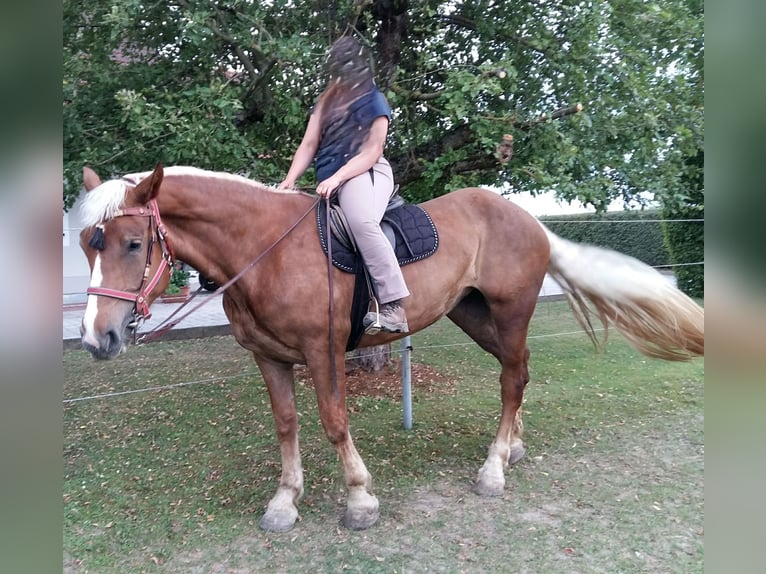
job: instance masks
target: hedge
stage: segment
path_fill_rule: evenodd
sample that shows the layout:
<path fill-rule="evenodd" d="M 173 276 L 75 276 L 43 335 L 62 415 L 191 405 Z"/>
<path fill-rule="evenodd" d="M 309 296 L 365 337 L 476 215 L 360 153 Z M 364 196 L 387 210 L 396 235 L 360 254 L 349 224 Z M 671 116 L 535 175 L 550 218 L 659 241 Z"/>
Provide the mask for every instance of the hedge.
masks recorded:
<path fill-rule="evenodd" d="M 660 210 L 655 209 L 639 211 L 623 211 L 600 214 L 591 213 L 560 216 L 542 216 L 538 218 L 554 233 L 578 243 L 587 243 L 610 248 L 638 259 L 654 267 L 667 266 L 672 262 L 665 244 Z"/>
<path fill-rule="evenodd" d="M 704 261 L 704 151 L 700 148 L 695 155 L 690 156 L 686 162 L 686 171 L 682 176 L 686 193 L 684 201 L 675 206 L 665 205 L 662 210 L 662 217 L 667 220 L 696 220 L 665 223 L 664 238 L 672 263 L 678 266 L 674 268 L 678 287 L 691 297 L 704 298 L 704 265 L 695 264 Z"/>
<path fill-rule="evenodd" d="M 698 204 L 672 209 L 668 208 L 637 211 L 608 212 L 598 215 L 593 213 L 558 216 L 540 216 L 540 220 L 556 234 L 579 243 L 588 243 L 610 248 L 638 259 L 654 267 L 672 267 L 679 288 L 691 297 L 704 298 L 704 265 L 700 264 L 704 261 L 704 207 Z"/>

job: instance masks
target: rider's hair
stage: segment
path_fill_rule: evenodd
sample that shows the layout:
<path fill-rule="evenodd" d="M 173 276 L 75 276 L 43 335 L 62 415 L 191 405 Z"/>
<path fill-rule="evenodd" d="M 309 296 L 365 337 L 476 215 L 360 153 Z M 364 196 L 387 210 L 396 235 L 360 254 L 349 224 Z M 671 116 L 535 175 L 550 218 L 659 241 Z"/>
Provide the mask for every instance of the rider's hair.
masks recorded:
<path fill-rule="evenodd" d="M 320 120 L 323 131 L 329 126 L 344 117 L 348 111 L 348 106 L 359 97 L 368 91 L 374 79 L 372 61 L 369 51 L 359 40 L 352 36 L 343 36 L 333 43 L 328 51 L 325 65 L 328 78 L 328 84 L 324 91 L 319 96 L 315 110 L 320 114 Z"/>

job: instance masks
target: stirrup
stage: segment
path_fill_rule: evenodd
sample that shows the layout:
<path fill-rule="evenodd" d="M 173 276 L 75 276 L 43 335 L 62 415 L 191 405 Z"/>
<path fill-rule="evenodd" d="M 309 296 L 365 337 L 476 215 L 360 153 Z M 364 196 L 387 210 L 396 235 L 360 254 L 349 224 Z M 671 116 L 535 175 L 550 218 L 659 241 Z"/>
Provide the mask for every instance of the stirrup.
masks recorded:
<path fill-rule="evenodd" d="M 380 308 L 377 299 L 374 297 L 372 297 L 375 307 L 374 317 L 374 321 L 365 327 L 364 333 L 370 335 L 375 335 L 379 333 L 382 329 L 382 325 L 380 322 Z M 373 312 L 369 312 L 366 316 L 372 313 Z"/>

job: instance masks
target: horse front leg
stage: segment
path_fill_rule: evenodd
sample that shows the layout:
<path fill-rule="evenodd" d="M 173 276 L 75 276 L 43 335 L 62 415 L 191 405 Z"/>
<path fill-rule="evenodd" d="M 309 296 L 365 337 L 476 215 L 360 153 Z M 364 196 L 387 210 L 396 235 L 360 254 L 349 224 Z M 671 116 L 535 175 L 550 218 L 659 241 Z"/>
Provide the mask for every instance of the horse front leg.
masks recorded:
<path fill-rule="evenodd" d="M 355 530 L 365 529 L 373 525 L 379 517 L 379 503 L 372 491 L 372 478 L 354 445 L 349 430 L 345 390 L 344 355 L 340 354 L 336 359 L 336 392 L 333 391 L 332 376 L 330 372 L 329 360 L 322 358 L 308 366 L 314 381 L 321 421 L 328 440 L 335 446 L 337 454 L 341 461 L 348 493 L 346 510 L 342 522 L 345 527 Z"/>
<path fill-rule="evenodd" d="M 259 526 L 265 531 L 284 532 L 293 528 L 298 518 L 298 504 L 303 495 L 303 472 L 299 448 L 298 429 L 298 418 L 295 398 L 293 365 L 273 362 L 255 358 L 268 388 L 277 435 L 280 446 L 282 470 L 279 485 L 275 494 L 268 504 L 266 511 L 259 522 Z"/>
<path fill-rule="evenodd" d="M 474 487 L 476 493 L 485 496 L 499 496 L 503 494 L 505 483 L 505 469 L 523 458 L 525 451 L 521 437 L 523 432 L 522 409 L 523 391 L 529 379 L 527 366 L 529 351 L 523 346 L 522 356 L 502 366 L 501 377 L 502 412 L 495 439 L 490 446 L 487 458 L 479 471 Z"/>

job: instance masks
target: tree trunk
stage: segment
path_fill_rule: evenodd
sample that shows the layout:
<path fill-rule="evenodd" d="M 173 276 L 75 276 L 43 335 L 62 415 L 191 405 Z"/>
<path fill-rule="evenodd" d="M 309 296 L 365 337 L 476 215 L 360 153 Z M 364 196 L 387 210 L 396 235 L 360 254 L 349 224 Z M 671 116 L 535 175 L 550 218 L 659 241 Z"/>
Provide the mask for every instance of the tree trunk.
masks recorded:
<path fill-rule="evenodd" d="M 360 348 L 354 350 L 346 360 L 346 373 L 358 368 L 368 372 L 379 372 L 391 362 L 391 348 L 390 344 L 385 344 L 372 347 Z"/>

